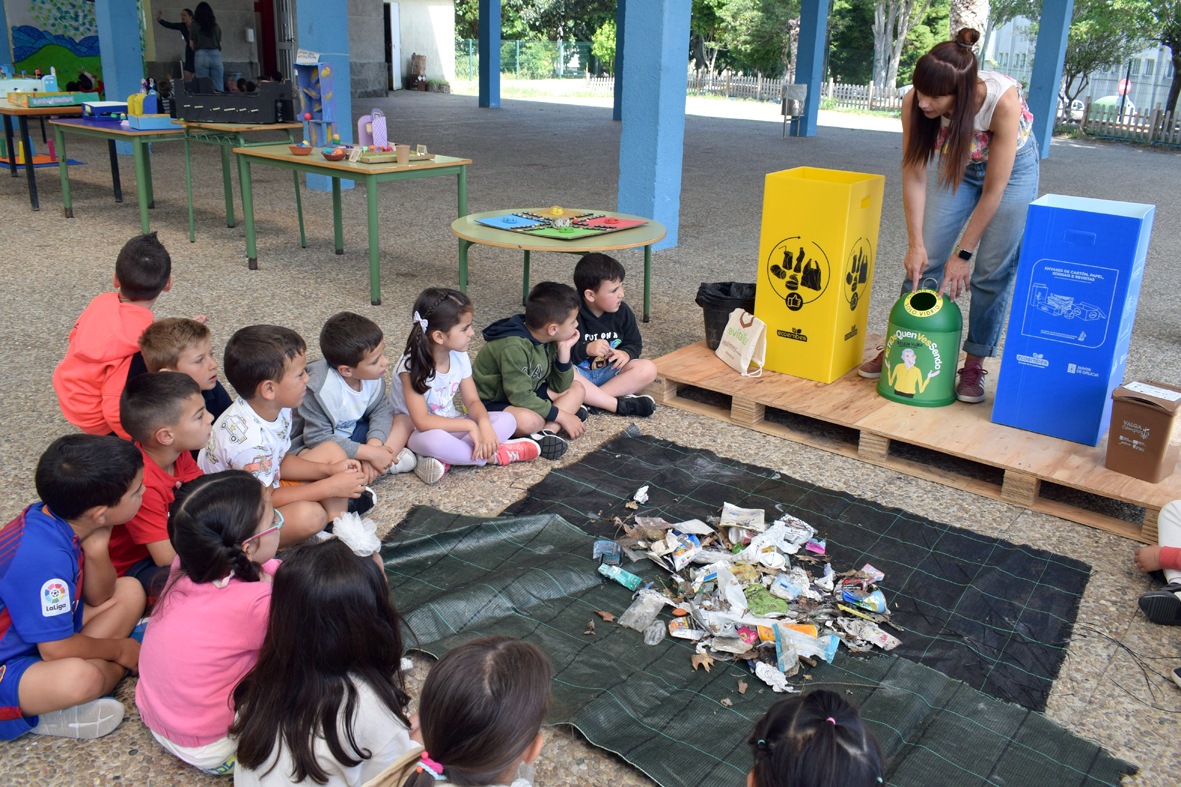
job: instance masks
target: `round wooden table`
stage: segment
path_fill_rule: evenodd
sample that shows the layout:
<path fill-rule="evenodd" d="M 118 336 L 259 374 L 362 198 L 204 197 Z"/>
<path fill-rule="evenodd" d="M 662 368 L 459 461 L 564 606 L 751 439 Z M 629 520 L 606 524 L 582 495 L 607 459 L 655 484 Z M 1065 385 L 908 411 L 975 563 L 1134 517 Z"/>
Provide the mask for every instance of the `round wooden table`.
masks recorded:
<path fill-rule="evenodd" d="M 615 212 L 568 208 L 568 215 L 575 216 L 583 213 L 629 220 L 646 221 L 645 225 L 625 230 L 567 241 L 530 235 L 526 233 L 503 230 L 479 224 L 477 220 L 526 211 L 539 211 L 544 209 L 535 207 L 500 210 L 462 216 L 451 223 L 451 230 L 459 239 L 459 272 L 460 290 L 466 292 L 468 277 L 468 249 L 474 244 L 522 250 L 524 255 L 523 266 L 522 303 L 528 298 L 530 270 L 530 253 L 536 251 L 565 253 L 582 255 L 593 252 L 604 252 L 644 247 L 644 278 L 643 321 L 648 323 L 650 308 L 651 245 L 666 237 L 666 229 L 662 224 L 644 218 Z"/>

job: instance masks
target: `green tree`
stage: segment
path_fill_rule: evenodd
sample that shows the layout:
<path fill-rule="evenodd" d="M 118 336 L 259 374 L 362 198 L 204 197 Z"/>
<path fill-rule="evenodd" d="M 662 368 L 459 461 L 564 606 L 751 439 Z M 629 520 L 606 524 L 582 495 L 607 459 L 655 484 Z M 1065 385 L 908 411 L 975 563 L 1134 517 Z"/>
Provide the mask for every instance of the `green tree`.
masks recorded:
<path fill-rule="evenodd" d="M 723 42 L 726 22 L 719 13 L 719 8 L 724 7 L 727 0 L 693 0 L 691 12 L 691 56 L 697 70 L 705 69 L 710 72 L 714 70 L 719 54 L 724 47 Z"/>
<path fill-rule="evenodd" d="M 875 0 L 834 0 L 830 23 L 831 45 L 829 55 L 829 71 L 834 79 L 849 84 L 866 84 L 873 79 L 873 39 L 872 28 Z"/>
<path fill-rule="evenodd" d="M 933 0 L 932 4 L 920 22 L 912 27 L 908 33 L 906 42 L 903 48 L 899 63 L 897 78 L 898 84 L 908 84 L 912 81 L 913 71 L 918 59 L 928 52 L 935 45 L 945 40 L 944 35 L 948 29 L 951 6 L 951 0 Z"/>
<path fill-rule="evenodd" d="M 616 45 L 617 28 L 614 20 L 609 18 L 595 33 L 592 39 L 592 53 L 604 66 L 608 72 L 613 74 Z"/>
<path fill-rule="evenodd" d="M 1178 100 L 1181 95 L 1181 0 L 1149 0 L 1148 5 L 1149 16 L 1147 20 L 1150 32 L 1148 37 L 1171 49 L 1173 69 L 1173 76 L 1165 107 L 1166 111 L 1178 112 Z"/>
<path fill-rule="evenodd" d="M 791 34 L 793 25 L 797 25 L 800 8 L 800 0 L 728 0 L 716 6 L 718 14 L 724 21 L 723 42 L 731 54 L 750 63 L 761 63 L 768 66 L 768 54 L 774 52 L 784 68 L 790 70 L 791 60 Z"/>

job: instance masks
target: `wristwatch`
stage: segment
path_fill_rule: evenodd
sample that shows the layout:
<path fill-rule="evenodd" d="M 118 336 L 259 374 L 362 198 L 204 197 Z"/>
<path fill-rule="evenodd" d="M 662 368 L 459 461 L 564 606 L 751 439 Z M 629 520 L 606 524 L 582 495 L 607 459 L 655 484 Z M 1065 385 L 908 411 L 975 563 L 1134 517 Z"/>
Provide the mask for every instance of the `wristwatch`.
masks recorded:
<path fill-rule="evenodd" d="M 957 254 L 962 260 L 970 262 L 973 259 L 975 252 L 971 251 L 961 248 L 957 247 Z"/>

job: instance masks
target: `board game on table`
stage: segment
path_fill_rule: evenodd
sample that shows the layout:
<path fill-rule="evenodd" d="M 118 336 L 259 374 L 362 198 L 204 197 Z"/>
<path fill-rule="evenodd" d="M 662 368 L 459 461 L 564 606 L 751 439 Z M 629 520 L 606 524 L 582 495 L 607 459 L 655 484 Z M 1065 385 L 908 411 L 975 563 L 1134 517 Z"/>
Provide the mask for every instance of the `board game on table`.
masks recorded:
<path fill-rule="evenodd" d="M 574 210 L 554 206 L 486 218 L 476 219 L 477 223 L 496 229 L 559 240 L 572 241 L 608 234 L 646 225 L 646 221 L 615 217 L 592 211 L 580 213 Z"/>

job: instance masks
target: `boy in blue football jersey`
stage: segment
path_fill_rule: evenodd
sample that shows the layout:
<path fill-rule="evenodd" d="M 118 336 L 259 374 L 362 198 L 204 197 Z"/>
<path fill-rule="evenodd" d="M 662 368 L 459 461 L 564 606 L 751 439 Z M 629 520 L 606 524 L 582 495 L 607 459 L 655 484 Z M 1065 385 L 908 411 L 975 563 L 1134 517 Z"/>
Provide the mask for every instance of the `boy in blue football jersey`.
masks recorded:
<path fill-rule="evenodd" d="M 139 642 L 129 637 L 146 604 L 143 589 L 135 578 L 117 578 L 107 550 L 112 526 L 129 521 L 138 510 L 143 490 L 143 459 L 138 447 L 117 437 L 75 434 L 57 439 L 40 458 L 36 471 L 36 489 L 41 499 L 0 530 L 0 739 L 11 740 L 28 732 L 74 738 L 96 738 L 115 730 L 123 716 L 123 704 L 108 695 L 125 673 L 138 665 Z"/>

